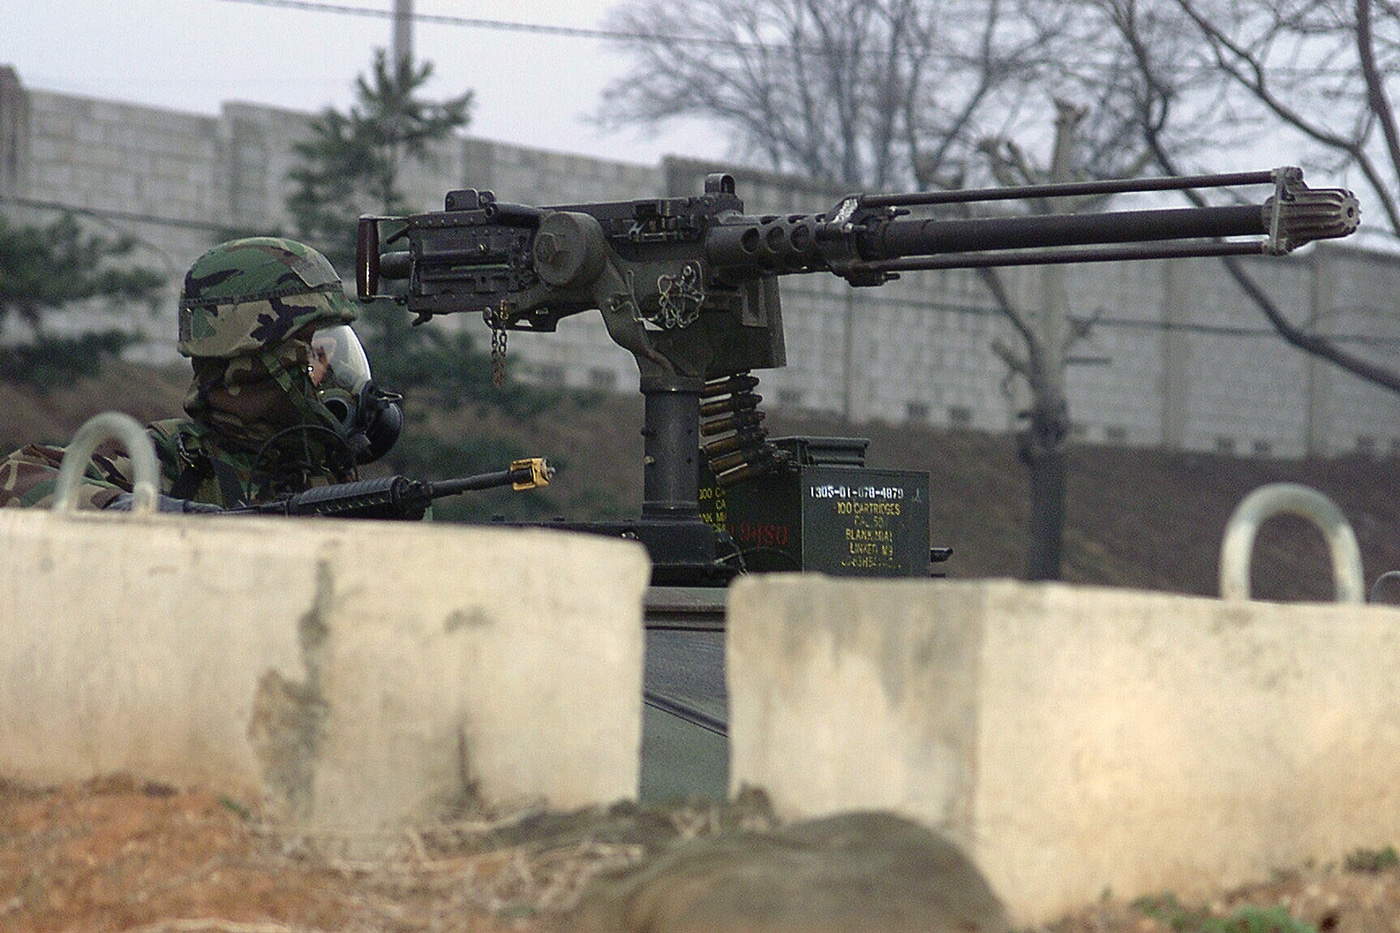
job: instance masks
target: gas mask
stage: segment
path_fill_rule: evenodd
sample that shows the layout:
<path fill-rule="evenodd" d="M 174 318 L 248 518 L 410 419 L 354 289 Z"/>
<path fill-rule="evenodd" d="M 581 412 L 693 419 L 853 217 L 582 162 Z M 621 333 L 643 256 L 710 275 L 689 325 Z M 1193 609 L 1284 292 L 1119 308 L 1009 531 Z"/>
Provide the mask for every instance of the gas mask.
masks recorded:
<path fill-rule="evenodd" d="M 374 386 L 367 357 L 356 335 L 348 325 L 341 324 L 313 332 L 310 341 L 310 357 L 307 368 L 314 395 L 333 420 L 338 433 L 348 441 L 359 463 L 370 463 L 380 458 L 392 448 L 402 430 L 403 422 L 401 395 Z"/>

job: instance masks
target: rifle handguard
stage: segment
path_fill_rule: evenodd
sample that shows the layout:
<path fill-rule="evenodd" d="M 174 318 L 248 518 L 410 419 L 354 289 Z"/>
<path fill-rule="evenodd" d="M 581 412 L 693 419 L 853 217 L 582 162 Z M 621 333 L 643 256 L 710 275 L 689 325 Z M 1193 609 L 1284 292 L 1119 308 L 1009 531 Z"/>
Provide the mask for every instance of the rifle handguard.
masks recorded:
<path fill-rule="evenodd" d="M 296 495 L 233 511 L 289 516 L 337 516 L 387 518 L 406 517 L 421 517 L 431 499 L 427 485 L 397 475 L 387 477 L 314 487 Z"/>

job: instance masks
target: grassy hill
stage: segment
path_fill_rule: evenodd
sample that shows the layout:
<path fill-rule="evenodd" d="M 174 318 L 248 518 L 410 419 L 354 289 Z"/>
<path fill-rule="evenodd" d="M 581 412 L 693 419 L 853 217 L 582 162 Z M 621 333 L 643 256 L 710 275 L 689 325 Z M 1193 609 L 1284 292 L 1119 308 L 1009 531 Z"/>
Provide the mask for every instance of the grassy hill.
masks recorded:
<path fill-rule="evenodd" d="M 1223 527 L 1232 509 L 1251 490 L 1268 482 L 1293 481 L 1315 486 L 1338 503 L 1351 522 L 1361 543 L 1368 582 L 1386 570 L 1400 569 L 1400 461 L 1354 456 L 1325 460 L 1285 461 L 1084 445 L 1071 454 L 1064 577 L 1073 582 L 1211 595 L 1218 591 L 1216 564 Z M 482 518 L 499 513 L 522 517 L 602 518 L 636 514 L 641 499 L 641 401 L 631 396 L 573 396 L 542 412 L 512 417 L 488 405 L 410 404 L 408 429 L 391 462 L 375 467 L 422 475 L 422 463 L 453 463 L 453 469 L 423 478 L 500 469 L 511 456 L 546 455 L 560 470 L 552 487 L 531 494 L 485 493 L 462 498 L 450 517 Z M 1008 436 L 877 423 L 852 426 L 832 419 L 774 415 L 768 419 L 771 433 L 870 437 L 869 465 L 931 473 L 933 543 L 955 548 L 946 570 L 955 579 L 1018 575 L 1023 571 L 1027 502 L 1027 477 Z M 113 363 L 100 376 L 47 394 L 0 383 L 0 446 L 5 452 L 35 439 L 63 443 L 90 414 L 109 409 L 124 410 L 144 421 L 178 414 L 188 375 L 183 365 L 163 370 Z M 1264 599 L 1331 599 L 1330 567 L 1320 534 L 1298 519 L 1276 518 L 1262 528 L 1255 551 L 1254 593 Z"/>

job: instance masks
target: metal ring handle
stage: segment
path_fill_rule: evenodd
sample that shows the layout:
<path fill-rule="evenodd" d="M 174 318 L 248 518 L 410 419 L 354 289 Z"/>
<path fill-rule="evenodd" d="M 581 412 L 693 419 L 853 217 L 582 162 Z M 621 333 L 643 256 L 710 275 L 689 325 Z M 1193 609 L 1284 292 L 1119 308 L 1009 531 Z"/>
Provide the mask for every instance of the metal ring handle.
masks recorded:
<path fill-rule="evenodd" d="M 1365 601 L 1361 553 L 1355 534 L 1340 509 L 1331 500 L 1315 489 L 1295 483 L 1277 483 L 1261 487 L 1250 494 L 1236 507 L 1226 526 L 1219 560 L 1220 590 L 1222 599 L 1250 599 L 1250 569 L 1256 532 L 1263 521 L 1272 516 L 1285 513 L 1297 515 L 1310 521 L 1321 531 L 1329 548 L 1338 602 L 1359 604 Z"/>
<path fill-rule="evenodd" d="M 1390 582 L 1400 580 L 1400 571 L 1393 570 L 1381 574 L 1373 583 L 1369 598 L 1369 603 L 1376 603 L 1384 585 Z"/>
<path fill-rule="evenodd" d="M 52 510 L 60 512 L 74 511 L 77 506 L 77 491 L 95 449 L 102 441 L 115 440 L 123 444 L 133 465 L 133 513 L 156 514 L 159 489 L 159 469 L 154 445 L 143 427 L 131 416 L 117 412 L 105 412 L 92 417 L 79 428 L 65 452 L 56 482 Z"/>

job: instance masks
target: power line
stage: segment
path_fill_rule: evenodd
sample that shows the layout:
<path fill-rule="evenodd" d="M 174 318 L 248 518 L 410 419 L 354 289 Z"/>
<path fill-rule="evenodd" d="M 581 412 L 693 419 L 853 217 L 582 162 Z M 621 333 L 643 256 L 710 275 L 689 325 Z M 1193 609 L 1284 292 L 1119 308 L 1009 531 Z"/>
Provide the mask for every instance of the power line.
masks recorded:
<path fill-rule="evenodd" d="M 135 223 L 145 225 L 197 230 L 225 237 L 231 232 L 229 227 L 208 222 L 119 210 L 87 207 L 63 202 L 0 194 L 0 206 L 7 203 L 26 208 L 61 212 L 90 218 L 157 255 L 173 275 L 178 269 L 178 265 L 166 247 L 134 233 L 128 228 L 121 225 Z"/>
<path fill-rule="evenodd" d="M 444 25 L 507 32 L 626 42 L 639 42 L 669 45 L 706 46 L 742 52 L 770 53 L 780 50 L 800 50 L 807 54 L 818 55 L 831 54 L 832 50 L 816 45 L 771 44 L 705 35 L 683 35 L 565 26 L 415 12 L 409 14 L 412 21 Z M 395 19 L 394 11 L 315 0 L 222 0 L 224 2 L 383 19 Z"/>
<path fill-rule="evenodd" d="M 415 12 L 410 15 L 413 20 L 419 22 L 498 31 L 592 39 L 678 43 L 736 48 L 761 48 L 757 45 L 710 37 L 659 35 L 643 35 L 632 32 L 581 27 L 574 27 Z M 222 0 L 227 2 L 384 19 L 393 19 L 395 14 L 391 11 L 316 0 Z"/>
<path fill-rule="evenodd" d="M 1101 326 L 1131 329 L 1143 329 L 1167 332 L 1200 333 L 1218 336 L 1256 338 L 1275 338 L 1281 335 L 1272 328 L 1220 325 L 1185 322 L 1172 322 L 1103 317 L 1092 319 L 1074 318 L 1075 323 L 1088 323 L 1094 326 Z M 1324 334 L 1313 334 L 1331 342 L 1396 345 L 1400 343 L 1400 338 L 1382 337 L 1371 335 L 1343 334 Z"/>
<path fill-rule="evenodd" d="M 12 203 L 22 207 L 68 212 L 100 219 L 116 220 L 161 226 L 190 229 L 218 233 L 225 233 L 234 228 L 229 225 L 210 222 L 112 209 L 93 208 L 58 201 L 37 199 L 20 196 L 0 195 L 0 203 Z"/>
<path fill-rule="evenodd" d="M 584 27 L 573 27 L 515 21 L 414 12 L 409 15 L 413 21 L 453 26 L 576 38 L 706 45 L 741 50 L 771 51 L 773 47 L 762 44 L 708 36 L 652 34 Z M 395 19 L 395 11 L 313 0 L 222 0 L 226 2 L 384 19 Z M 1322 76 L 1344 76 L 1357 74 L 1356 67 L 1328 67 L 1292 68 L 1284 66 L 1277 69 L 1280 73 L 1314 80 Z"/>

